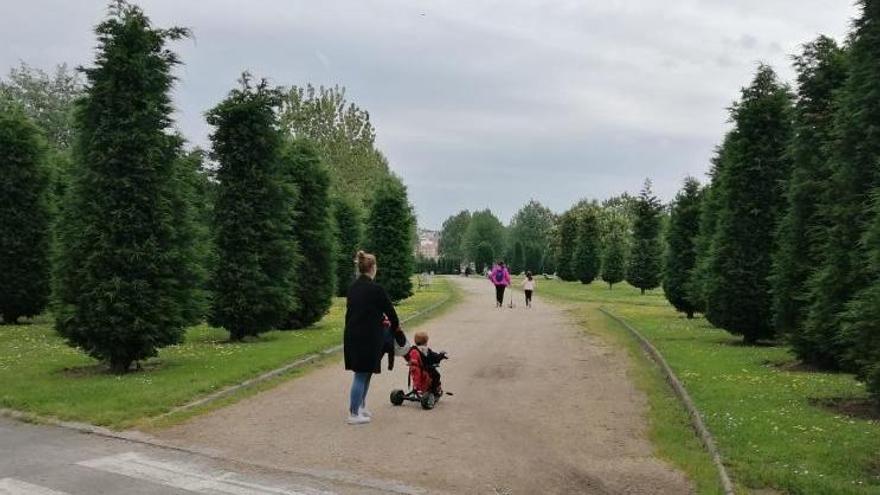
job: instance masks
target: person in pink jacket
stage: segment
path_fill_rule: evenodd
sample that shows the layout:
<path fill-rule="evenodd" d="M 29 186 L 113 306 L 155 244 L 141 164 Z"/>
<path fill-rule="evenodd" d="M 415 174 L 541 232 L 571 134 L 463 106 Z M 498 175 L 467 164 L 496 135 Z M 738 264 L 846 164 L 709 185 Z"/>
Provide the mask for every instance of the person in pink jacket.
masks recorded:
<path fill-rule="evenodd" d="M 505 289 L 511 284 L 510 274 L 503 261 L 500 261 L 494 265 L 488 276 L 489 280 L 494 284 L 496 291 L 496 304 L 499 308 L 503 306 L 504 295 Z"/>

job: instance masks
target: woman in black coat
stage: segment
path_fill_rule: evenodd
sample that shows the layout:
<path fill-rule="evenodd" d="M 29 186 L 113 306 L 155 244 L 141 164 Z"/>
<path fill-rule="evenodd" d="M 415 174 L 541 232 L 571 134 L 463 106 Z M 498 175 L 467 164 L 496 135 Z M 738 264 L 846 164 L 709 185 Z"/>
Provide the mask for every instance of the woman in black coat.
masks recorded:
<path fill-rule="evenodd" d="M 369 424 L 371 415 L 365 408 L 365 401 L 371 376 L 375 373 L 380 373 L 380 362 L 385 339 L 385 330 L 382 323 L 385 315 L 389 318 L 392 332 L 400 332 L 399 318 L 385 290 L 374 282 L 377 270 L 376 257 L 359 250 L 357 254 L 357 264 L 360 275 L 348 289 L 344 336 L 344 351 L 345 369 L 355 372 L 350 394 L 350 413 L 348 424 Z"/>

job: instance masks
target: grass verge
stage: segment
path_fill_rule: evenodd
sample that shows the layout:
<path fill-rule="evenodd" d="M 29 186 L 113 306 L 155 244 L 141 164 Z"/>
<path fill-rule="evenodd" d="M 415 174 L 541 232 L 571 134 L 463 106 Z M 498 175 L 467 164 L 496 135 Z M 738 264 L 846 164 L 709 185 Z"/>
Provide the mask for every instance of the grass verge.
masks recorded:
<path fill-rule="evenodd" d="M 341 343 L 345 301 L 338 297 L 325 318 L 310 328 L 298 331 L 271 331 L 247 343 L 229 343 L 227 331 L 203 325 L 189 328 L 184 343 L 162 349 L 158 357 L 142 363 L 144 370 L 121 376 L 108 374 L 105 367 L 76 350 L 68 347 L 55 333 L 48 318 L 40 318 L 22 325 L 0 327 L 0 407 L 71 421 L 81 421 L 117 429 L 146 424 L 149 420 L 198 397 L 237 383 Z M 453 284 L 437 277 L 431 287 L 419 290 L 396 308 L 401 318 L 409 317 L 442 302 L 439 309 L 408 323 L 413 326 L 420 319 L 432 317 L 457 300 Z M 300 373 L 295 371 L 279 378 L 241 392 L 188 414 L 169 418 L 166 423 L 246 397 Z"/>
<path fill-rule="evenodd" d="M 711 326 L 702 318 L 688 320 L 670 307 L 659 291 L 641 296 L 637 290 L 622 283 L 609 292 L 607 286 L 596 283 L 589 285 L 539 280 L 539 293 L 547 298 L 578 303 L 576 311 L 589 321 L 601 318 L 593 313 L 601 305 L 623 318 L 640 331 L 663 355 L 688 390 L 712 433 L 735 482 L 744 489 L 771 489 L 794 494 L 880 494 L 880 424 L 875 420 L 851 416 L 822 407 L 821 403 L 836 400 L 857 400 L 866 398 L 865 387 L 850 375 L 799 371 L 786 347 L 749 347 L 741 345 L 741 340 Z M 641 375 L 653 365 L 644 358 L 635 367 L 634 374 L 648 394 L 651 404 L 651 434 L 659 454 L 684 469 L 695 481 L 701 493 L 714 493 L 700 459 L 692 459 L 683 430 L 674 425 L 687 416 L 679 405 L 663 403 L 675 400 L 658 373 L 650 369 L 655 378 Z M 636 354 L 642 354 L 635 341 L 613 322 L 606 321 L 604 328 L 610 329 L 613 338 Z"/>

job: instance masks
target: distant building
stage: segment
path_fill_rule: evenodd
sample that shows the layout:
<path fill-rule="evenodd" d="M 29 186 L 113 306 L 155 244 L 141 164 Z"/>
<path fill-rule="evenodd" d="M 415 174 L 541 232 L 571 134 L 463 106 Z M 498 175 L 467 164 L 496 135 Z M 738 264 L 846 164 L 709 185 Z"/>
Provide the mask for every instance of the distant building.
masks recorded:
<path fill-rule="evenodd" d="M 418 241 L 417 252 L 416 254 L 426 258 L 435 259 L 439 258 L 439 246 L 440 232 L 426 229 L 418 229 Z"/>

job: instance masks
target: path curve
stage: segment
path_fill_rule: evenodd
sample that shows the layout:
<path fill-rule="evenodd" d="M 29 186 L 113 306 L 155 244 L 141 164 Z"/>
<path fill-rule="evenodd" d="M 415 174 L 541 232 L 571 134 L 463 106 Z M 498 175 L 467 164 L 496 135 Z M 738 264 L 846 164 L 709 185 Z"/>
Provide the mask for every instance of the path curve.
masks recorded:
<path fill-rule="evenodd" d="M 424 411 L 412 403 L 396 408 L 387 401 L 390 390 L 406 386 L 405 366 L 398 360 L 395 370 L 373 377 L 368 404 L 375 417 L 370 425 L 353 427 L 344 423 L 351 375 L 335 362 L 239 403 L 158 433 L 160 437 L 178 444 L 213 448 L 226 457 L 282 468 L 340 471 L 372 479 L 394 480 L 422 488 L 431 493 L 518 494 L 546 493 L 623 494 L 690 494 L 693 489 L 683 474 L 653 456 L 651 444 L 646 438 L 646 397 L 627 379 L 627 353 L 581 331 L 561 308 L 536 300 L 534 309 L 526 309 L 520 300 L 515 308 L 494 309 L 494 291 L 486 280 L 454 278 L 463 293 L 463 301 L 451 311 L 419 327 L 429 333 L 433 349 L 447 350 L 452 358 L 443 365 L 444 385 L 456 395 L 446 397 L 433 411 Z"/>

